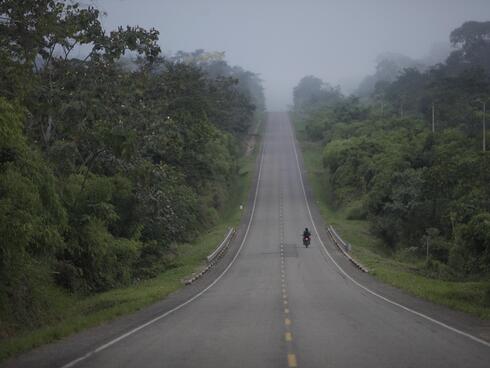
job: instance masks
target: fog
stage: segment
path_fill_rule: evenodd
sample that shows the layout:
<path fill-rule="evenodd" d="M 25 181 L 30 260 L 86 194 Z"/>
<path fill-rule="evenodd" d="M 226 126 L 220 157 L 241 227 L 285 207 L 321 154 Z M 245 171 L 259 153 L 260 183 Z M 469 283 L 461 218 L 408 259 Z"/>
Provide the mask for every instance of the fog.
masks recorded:
<path fill-rule="evenodd" d="M 164 54 L 171 54 L 180 50 L 187 51 L 202 49 L 209 51 L 225 51 L 227 61 L 233 65 L 239 65 L 259 74 L 263 80 L 269 110 L 285 110 L 292 100 L 292 89 L 303 76 L 313 74 L 334 85 L 340 85 L 345 93 L 350 93 L 364 76 L 374 71 L 377 55 L 386 52 L 398 52 L 416 59 L 427 57 L 433 44 L 448 43 L 449 33 L 467 20 L 481 21 L 490 19 L 490 0 L 296 0 L 110 0 L 94 0 L 90 2 L 108 14 L 103 21 L 107 31 L 119 25 L 139 25 L 147 28 L 154 27 L 160 31 L 160 43 Z"/>

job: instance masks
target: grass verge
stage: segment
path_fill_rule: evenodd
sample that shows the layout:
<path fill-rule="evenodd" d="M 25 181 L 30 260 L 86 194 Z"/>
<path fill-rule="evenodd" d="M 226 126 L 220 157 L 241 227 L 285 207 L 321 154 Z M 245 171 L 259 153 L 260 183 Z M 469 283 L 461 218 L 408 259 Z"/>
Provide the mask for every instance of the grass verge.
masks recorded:
<path fill-rule="evenodd" d="M 335 228 L 344 240 L 352 244 L 352 255 L 368 268 L 373 276 L 386 283 L 401 289 L 415 296 L 465 312 L 484 319 L 490 319 L 490 281 L 449 281 L 426 277 L 419 273 L 425 265 L 422 260 L 406 260 L 386 248 L 381 241 L 372 235 L 369 230 L 369 222 L 365 220 L 348 220 L 349 207 L 335 209 L 329 205 L 331 203 L 328 173 L 323 169 L 322 160 L 323 147 L 320 143 L 310 142 L 305 139 L 303 127 L 300 123 L 294 122 L 303 157 L 309 183 L 317 200 L 317 204 L 324 219 Z"/>
<path fill-rule="evenodd" d="M 239 224 L 242 212 L 239 208 L 240 204 L 245 204 L 254 176 L 256 158 L 259 150 L 257 145 L 252 153 L 241 158 L 239 162 L 240 171 L 229 200 L 221 216 L 218 224 L 191 243 L 179 245 L 176 249 L 176 256 L 173 261 L 174 267 L 166 271 L 155 278 L 142 281 L 125 288 L 120 288 L 86 297 L 81 297 L 63 292 L 58 289 L 46 290 L 50 297 L 53 314 L 57 316 L 57 320 L 43 327 L 30 330 L 14 337 L 2 340 L 0 346 L 0 362 L 20 353 L 102 323 L 133 312 L 162 299 L 183 286 L 182 280 L 201 268 L 205 263 L 206 256 L 210 254 L 222 240 L 228 228 Z"/>

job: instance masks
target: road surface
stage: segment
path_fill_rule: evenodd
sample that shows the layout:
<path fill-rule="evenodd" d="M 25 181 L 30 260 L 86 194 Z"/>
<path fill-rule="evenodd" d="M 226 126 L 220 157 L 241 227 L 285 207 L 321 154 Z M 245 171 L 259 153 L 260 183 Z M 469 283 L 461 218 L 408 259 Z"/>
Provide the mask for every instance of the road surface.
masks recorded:
<path fill-rule="evenodd" d="M 246 239 L 234 262 L 222 278 L 200 296 L 178 310 L 100 351 L 76 361 L 75 367 L 159 367 L 374 367 L 442 367 L 490 367 L 490 347 L 383 300 L 356 285 L 330 259 L 314 231 L 310 248 L 306 249 L 301 245 L 301 233 L 305 226 L 313 229 L 304 195 L 295 153 L 293 133 L 287 114 L 271 113 L 264 136 L 262 165 L 253 217 Z"/>

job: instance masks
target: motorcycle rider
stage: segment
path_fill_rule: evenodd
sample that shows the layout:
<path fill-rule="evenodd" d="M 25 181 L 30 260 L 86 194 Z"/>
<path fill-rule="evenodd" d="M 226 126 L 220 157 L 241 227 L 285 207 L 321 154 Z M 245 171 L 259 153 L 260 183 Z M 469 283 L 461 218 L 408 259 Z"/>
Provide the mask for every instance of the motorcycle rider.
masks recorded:
<path fill-rule="evenodd" d="M 305 229 L 303 233 L 303 241 L 306 238 L 310 238 L 311 240 L 311 234 L 308 228 L 306 226 Z"/>

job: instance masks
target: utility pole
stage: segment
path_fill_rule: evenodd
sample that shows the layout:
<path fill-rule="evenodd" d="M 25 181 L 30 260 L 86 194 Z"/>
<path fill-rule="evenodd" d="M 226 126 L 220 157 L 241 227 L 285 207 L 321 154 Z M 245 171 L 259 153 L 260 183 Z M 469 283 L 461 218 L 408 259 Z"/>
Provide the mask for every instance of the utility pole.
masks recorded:
<path fill-rule="evenodd" d="M 432 133 L 435 133 L 435 106 L 433 101 L 432 106 Z"/>
<path fill-rule="evenodd" d="M 483 102 L 483 123 L 482 121 L 483 129 L 483 152 L 486 152 L 486 115 L 486 102 Z"/>

